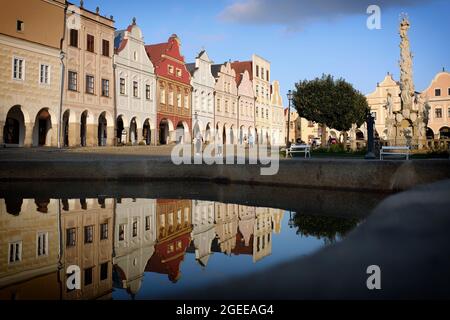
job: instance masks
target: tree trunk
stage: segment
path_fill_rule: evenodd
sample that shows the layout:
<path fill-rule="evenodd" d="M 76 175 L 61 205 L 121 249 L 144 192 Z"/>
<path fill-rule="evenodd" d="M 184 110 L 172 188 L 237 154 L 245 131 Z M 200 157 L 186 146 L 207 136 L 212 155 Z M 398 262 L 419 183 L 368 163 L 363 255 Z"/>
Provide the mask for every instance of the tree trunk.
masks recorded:
<path fill-rule="evenodd" d="M 327 142 L 327 131 L 326 133 L 327 126 L 325 124 L 321 124 L 322 131 L 321 138 L 321 146 L 324 147 L 326 146 Z"/>

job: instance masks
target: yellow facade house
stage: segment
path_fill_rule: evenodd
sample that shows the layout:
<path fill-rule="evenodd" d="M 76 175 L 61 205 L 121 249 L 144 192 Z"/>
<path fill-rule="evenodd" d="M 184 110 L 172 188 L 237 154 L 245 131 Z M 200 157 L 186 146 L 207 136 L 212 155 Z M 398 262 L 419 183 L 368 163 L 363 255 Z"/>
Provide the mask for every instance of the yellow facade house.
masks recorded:
<path fill-rule="evenodd" d="M 61 64 L 60 49 L 64 34 L 65 8 L 65 0 L 15 0 L 3 2 L 0 12 L 0 116 L 0 144 L 16 146 L 57 146 L 61 83 Z"/>

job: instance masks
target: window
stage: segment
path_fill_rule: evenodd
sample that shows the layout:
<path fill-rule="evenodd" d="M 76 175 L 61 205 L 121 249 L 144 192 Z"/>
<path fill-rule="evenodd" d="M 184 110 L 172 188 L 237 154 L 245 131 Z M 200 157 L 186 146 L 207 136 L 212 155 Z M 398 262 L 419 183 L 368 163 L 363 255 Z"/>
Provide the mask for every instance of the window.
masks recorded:
<path fill-rule="evenodd" d="M 260 108 L 256 107 L 256 116 L 260 115 L 259 114 L 259 109 Z"/>
<path fill-rule="evenodd" d="M 220 111 L 221 105 L 221 100 L 219 99 L 217 99 L 217 111 L 221 112 Z"/>
<path fill-rule="evenodd" d="M 226 99 L 225 104 L 225 112 L 228 113 L 228 102 Z"/>
<path fill-rule="evenodd" d="M 448 88 L 448 93 L 447 93 L 450 97 L 450 88 Z"/>
<path fill-rule="evenodd" d="M 259 66 L 256 66 L 256 77 L 259 77 Z"/>
<path fill-rule="evenodd" d="M 180 107 L 181 107 L 181 94 L 179 91 L 177 94 L 177 106 Z"/>
<path fill-rule="evenodd" d="M 124 241 L 125 237 L 125 226 L 126 226 L 125 224 L 121 224 L 120 226 L 119 224 L 119 241 Z"/>
<path fill-rule="evenodd" d="M 78 48 L 78 30 L 74 29 L 71 29 L 70 32 L 70 46 Z"/>
<path fill-rule="evenodd" d="M 22 241 L 16 241 L 18 242 L 13 242 L 9 244 L 9 263 L 11 263 L 20 262 L 22 258 Z"/>
<path fill-rule="evenodd" d="M 256 96 L 259 96 L 259 85 L 256 85 Z"/>
<path fill-rule="evenodd" d="M 174 100 L 174 92 L 170 92 L 169 95 L 169 105 L 173 106 Z"/>
<path fill-rule="evenodd" d="M 66 230 L 66 243 L 67 247 L 72 247 L 76 245 L 76 229 L 74 228 L 70 228 Z"/>
<path fill-rule="evenodd" d="M 134 61 L 137 61 L 138 60 L 137 53 L 135 50 L 133 54 Z"/>
<path fill-rule="evenodd" d="M 94 77 L 89 75 L 86 75 L 86 93 L 90 94 L 94 94 Z"/>
<path fill-rule="evenodd" d="M 86 50 L 90 52 L 94 53 L 94 44 L 95 40 L 94 36 L 88 34 L 87 37 L 87 45 Z"/>
<path fill-rule="evenodd" d="M 267 108 L 266 111 L 266 119 L 269 119 L 269 112 Z"/>
<path fill-rule="evenodd" d="M 162 88 L 160 94 L 160 103 L 165 104 L 166 102 L 166 93 L 164 88 Z"/>
<path fill-rule="evenodd" d="M 69 80 L 68 82 L 68 86 L 69 90 L 73 91 L 77 91 L 77 73 L 72 71 L 69 71 L 68 76 Z"/>
<path fill-rule="evenodd" d="M 138 83 L 137 81 L 133 81 L 133 95 L 136 99 L 138 96 Z"/>
<path fill-rule="evenodd" d="M 119 82 L 120 92 L 121 95 L 125 95 L 125 89 L 126 85 L 125 84 L 125 80 L 124 78 L 120 78 Z"/>
<path fill-rule="evenodd" d="M 150 85 L 146 85 L 146 99 L 149 100 L 151 99 L 151 92 L 150 88 L 151 89 Z"/>
<path fill-rule="evenodd" d="M 177 77 L 181 77 L 182 75 L 182 71 L 180 69 L 176 69 L 176 75 Z"/>
<path fill-rule="evenodd" d="M 174 74 L 174 67 L 172 65 L 168 65 L 168 71 L 170 74 Z"/>
<path fill-rule="evenodd" d="M 133 239 L 135 237 L 137 237 L 138 233 L 138 221 L 136 220 L 133 221 L 132 230 L 132 235 Z"/>
<path fill-rule="evenodd" d="M 269 71 L 267 69 L 266 74 L 266 80 L 269 81 L 270 81 L 269 75 Z"/>
<path fill-rule="evenodd" d="M 20 20 L 18 20 L 17 19 L 16 30 L 20 32 L 24 31 L 24 22 Z"/>
<path fill-rule="evenodd" d="M 439 119 L 442 118 L 442 109 L 440 108 L 436 108 L 435 111 L 435 118 Z"/>
<path fill-rule="evenodd" d="M 24 80 L 24 66 L 25 64 L 24 59 L 20 58 L 14 58 L 13 61 L 13 79 L 16 80 Z"/>
<path fill-rule="evenodd" d="M 150 216 L 146 216 L 145 219 L 145 230 L 148 231 L 151 229 L 151 223 Z"/>
<path fill-rule="evenodd" d="M 48 233 L 38 233 L 37 238 L 37 257 L 49 255 L 48 254 Z"/>
<path fill-rule="evenodd" d="M 189 108 L 189 96 L 190 95 L 186 94 L 184 96 L 184 106 L 185 108 Z"/>
<path fill-rule="evenodd" d="M 264 68 L 261 68 L 261 79 L 264 80 Z"/>
<path fill-rule="evenodd" d="M 108 277 L 108 269 L 109 269 L 108 267 L 109 263 L 107 262 L 102 264 L 101 263 L 100 270 L 100 280 L 102 281 L 107 279 Z"/>
<path fill-rule="evenodd" d="M 448 109 L 448 117 L 450 120 L 450 106 Z"/>
<path fill-rule="evenodd" d="M 50 67 L 47 65 L 41 64 L 40 67 L 40 84 L 47 84 L 47 86 L 50 82 L 50 72 L 49 74 Z"/>
<path fill-rule="evenodd" d="M 102 40 L 102 55 L 106 57 L 109 57 L 110 55 L 110 46 L 109 41 L 105 40 Z"/>
<path fill-rule="evenodd" d="M 90 226 L 85 226 L 84 231 L 84 243 L 87 244 L 93 243 L 94 226 L 92 225 Z"/>
<path fill-rule="evenodd" d="M 102 79 L 102 96 L 105 97 L 109 97 L 109 80 L 105 79 Z"/>
<path fill-rule="evenodd" d="M 108 238 L 108 223 L 104 223 L 100 225 L 100 235 L 101 235 L 100 239 L 103 240 L 107 240 Z"/>
<path fill-rule="evenodd" d="M 435 96 L 438 96 L 436 97 L 441 96 L 441 89 L 435 89 Z"/>
<path fill-rule="evenodd" d="M 93 268 L 88 268 L 84 270 L 84 284 L 85 286 L 93 284 L 92 283 L 92 278 Z"/>

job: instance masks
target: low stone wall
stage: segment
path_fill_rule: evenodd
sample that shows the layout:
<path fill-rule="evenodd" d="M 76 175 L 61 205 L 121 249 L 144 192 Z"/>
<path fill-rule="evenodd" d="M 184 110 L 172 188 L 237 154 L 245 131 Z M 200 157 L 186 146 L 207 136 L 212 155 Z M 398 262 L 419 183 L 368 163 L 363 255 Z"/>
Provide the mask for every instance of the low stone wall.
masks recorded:
<path fill-rule="evenodd" d="M 106 160 L 94 160 L 16 161 L 8 160 L 0 161 L 0 181 L 61 181 L 68 180 L 101 181 L 109 180 L 120 181 L 148 181 L 165 180 L 210 181 L 228 183 L 260 184 L 264 185 L 351 190 L 362 190 L 388 192 L 405 190 L 415 186 L 450 178 L 450 160 L 379 161 L 322 159 L 281 161 L 278 174 L 271 176 L 261 176 L 261 165 L 186 165 L 176 166 L 167 158 L 134 159 L 128 160 L 114 158 Z"/>

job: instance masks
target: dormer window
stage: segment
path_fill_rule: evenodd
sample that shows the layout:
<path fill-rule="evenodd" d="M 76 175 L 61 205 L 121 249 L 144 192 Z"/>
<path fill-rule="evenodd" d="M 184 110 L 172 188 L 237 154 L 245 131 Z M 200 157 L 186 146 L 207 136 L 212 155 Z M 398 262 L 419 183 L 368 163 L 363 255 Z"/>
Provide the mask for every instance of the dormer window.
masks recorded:
<path fill-rule="evenodd" d="M 441 96 L 441 89 L 435 89 L 435 96 L 437 97 Z"/>
<path fill-rule="evenodd" d="M 181 77 L 182 73 L 181 69 L 176 69 L 176 75 L 177 77 Z"/>
<path fill-rule="evenodd" d="M 171 65 L 168 66 L 168 71 L 170 74 L 174 74 L 174 67 Z"/>

